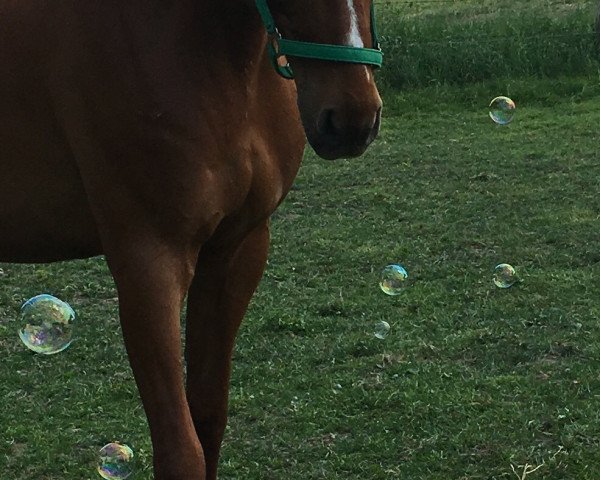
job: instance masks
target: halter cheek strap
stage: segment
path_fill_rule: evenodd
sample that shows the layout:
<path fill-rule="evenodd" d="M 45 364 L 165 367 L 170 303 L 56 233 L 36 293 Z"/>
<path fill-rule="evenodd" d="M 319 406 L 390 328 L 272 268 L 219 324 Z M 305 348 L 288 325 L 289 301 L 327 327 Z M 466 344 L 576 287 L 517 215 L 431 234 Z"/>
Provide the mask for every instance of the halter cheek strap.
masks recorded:
<path fill-rule="evenodd" d="M 371 2 L 371 29 L 373 48 L 355 47 L 351 46 L 315 43 L 284 39 L 278 31 L 273 17 L 267 4 L 267 0 L 256 0 L 257 8 L 269 37 L 269 52 L 272 64 L 278 73 L 285 78 L 292 79 L 294 75 L 289 63 L 282 65 L 278 62 L 282 56 L 297 57 L 347 63 L 370 65 L 377 68 L 382 67 L 383 56 L 378 39 L 375 21 L 374 2 Z"/>

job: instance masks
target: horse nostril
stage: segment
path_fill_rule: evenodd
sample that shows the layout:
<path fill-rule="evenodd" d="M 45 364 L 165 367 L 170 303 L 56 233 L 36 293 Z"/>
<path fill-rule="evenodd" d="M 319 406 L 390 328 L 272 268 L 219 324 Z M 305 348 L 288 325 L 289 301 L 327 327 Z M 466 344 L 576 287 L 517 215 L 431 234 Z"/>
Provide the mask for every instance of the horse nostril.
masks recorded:
<path fill-rule="evenodd" d="M 324 135 L 336 136 L 339 132 L 339 130 L 336 126 L 334 122 L 334 118 L 335 112 L 333 109 L 324 109 L 319 116 L 317 124 L 317 129 L 319 134 Z"/>
<path fill-rule="evenodd" d="M 359 147 L 368 146 L 377 136 L 379 132 L 381 121 L 381 108 L 377 108 L 377 110 L 365 111 L 358 109 L 341 110 L 333 108 L 324 108 L 319 114 L 316 126 L 317 133 L 321 136 L 324 141 Z"/>

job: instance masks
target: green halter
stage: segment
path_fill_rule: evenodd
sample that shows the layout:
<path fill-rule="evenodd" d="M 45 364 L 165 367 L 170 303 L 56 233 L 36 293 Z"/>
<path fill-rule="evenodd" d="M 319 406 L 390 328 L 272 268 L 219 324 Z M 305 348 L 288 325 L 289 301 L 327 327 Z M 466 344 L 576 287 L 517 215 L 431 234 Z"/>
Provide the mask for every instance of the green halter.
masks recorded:
<path fill-rule="evenodd" d="M 383 60 L 383 56 L 377 36 L 374 9 L 374 1 L 371 2 L 371 28 L 373 48 L 356 47 L 341 45 L 323 44 L 284 39 L 278 31 L 273 17 L 267 4 L 267 0 L 256 0 L 256 4 L 264 25 L 269 36 L 269 52 L 272 63 L 277 72 L 286 79 L 291 79 L 295 76 L 289 64 L 281 65 L 278 60 L 282 56 L 306 58 L 338 62 L 371 65 L 377 68 L 381 67 Z"/>

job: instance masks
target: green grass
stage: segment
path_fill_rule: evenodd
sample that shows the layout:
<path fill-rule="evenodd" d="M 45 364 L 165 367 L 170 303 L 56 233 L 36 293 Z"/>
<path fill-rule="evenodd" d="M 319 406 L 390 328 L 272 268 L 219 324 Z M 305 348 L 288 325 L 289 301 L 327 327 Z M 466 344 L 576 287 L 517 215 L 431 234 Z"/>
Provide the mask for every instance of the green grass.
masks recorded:
<path fill-rule="evenodd" d="M 594 0 L 571 2 L 560 0 L 494 0 L 426 1 L 381 0 L 376 2 L 385 59 L 383 78 L 385 85 L 395 88 L 419 87 L 448 84 L 465 84 L 476 81 L 530 76 L 553 78 L 563 75 L 580 75 L 598 72 L 598 55 L 594 24 L 598 10 L 598 2 Z"/>
<path fill-rule="evenodd" d="M 467 480 L 516 478 L 510 466 L 544 465 L 526 479 L 597 480 L 600 476 L 600 163 L 599 151 L 600 89 L 597 79 L 563 79 L 559 81 L 518 81 L 477 84 L 459 89 L 445 85 L 389 96 L 381 137 L 363 158 L 329 163 L 308 155 L 292 192 L 273 218 L 270 263 L 239 336 L 231 389 L 230 416 L 222 457 L 221 478 L 233 480 L 358 479 Z M 95 454 L 102 445 L 116 439 L 131 444 L 140 460 L 134 480 L 149 480 L 151 460 L 148 431 L 121 340 L 114 288 L 102 259 L 45 266 L 0 265 L 0 426 L 0 473 L 9 480 L 95 479 Z M 69 301 L 79 314 L 77 340 L 66 352 L 48 357 L 28 353 L 16 336 L 21 301 L 44 291 Z M 411 282 L 400 297 L 388 297 L 378 289 L 379 271 L 393 261 L 404 264 Z M 505 127 L 495 126 L 487 116 L 487 102 L 508 89 L 519 107 L 515 122 Z M 500 291 L 490 280 L 495 264 L 511 262 L 522 280 L 514 287 Z M 373 337 L 373 324 L 381 319 L 391 323 L 391 334 L 383 341 Z"/>

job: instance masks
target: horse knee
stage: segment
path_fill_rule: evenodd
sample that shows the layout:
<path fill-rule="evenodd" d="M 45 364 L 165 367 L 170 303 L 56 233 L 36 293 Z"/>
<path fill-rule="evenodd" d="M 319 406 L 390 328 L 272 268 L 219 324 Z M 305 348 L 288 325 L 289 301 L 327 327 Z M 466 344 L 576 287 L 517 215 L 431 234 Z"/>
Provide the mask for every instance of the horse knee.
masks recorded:
<path fill-rule="evenodd" d="M 202 448 L 198 442 L 192 452 L 189 449 L 183 450 L 173 444 L 169 450 L 158 452 L 155 449 L 154 456 L 154 480 L 206 480 L 206 467 L 204 453 Z"/>

